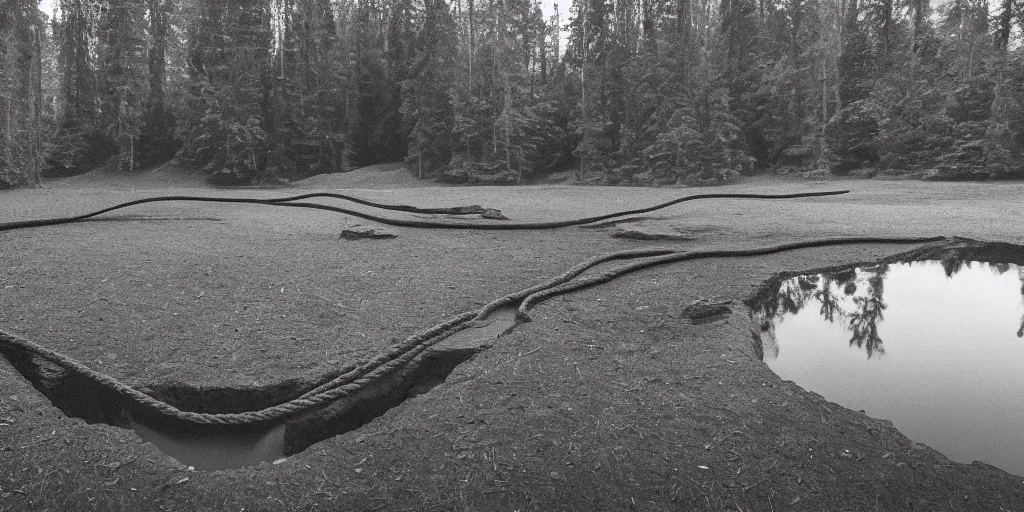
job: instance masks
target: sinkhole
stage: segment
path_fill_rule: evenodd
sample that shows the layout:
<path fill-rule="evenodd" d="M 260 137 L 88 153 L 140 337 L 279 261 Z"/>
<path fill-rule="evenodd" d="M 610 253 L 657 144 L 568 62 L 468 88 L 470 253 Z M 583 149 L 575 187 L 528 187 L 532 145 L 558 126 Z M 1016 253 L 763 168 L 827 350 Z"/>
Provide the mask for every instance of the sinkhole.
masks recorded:
<path fill-rule="evenodd" d="M 251 426 L 196 426 L 154 417 L 108 388 L 82 375 L 31 354 L 0 348 L 0 352 L 15 369 L 67 416 L 132 430 L 141 438 L 183 464 L 199 470 L 216 470 L 256 465 L 294 455 L 319 442 L 357 429 L 407 400 L 426 393 L 446 380 L 456 367 L 491 345 L 498 337 L 511 331 L 516 325 L 515 308 L 504 308 L 492 313 L 489 317 L 427 349 L 408 364 L 390 373 L 351 395 L 317 408 L 274 423 Z M 329 373 L 317 378 L 285 380 L 270 386 L 255 388 L 204 387 L 185 384 L 164 384 L 140 387 L 140 391 L 183 410 L 200 413 L 236 413 L 262 409 L 286 402 L 335 378 L 337 373 Z"/>
<path fill-rule="evenodd" d="M 981 461 L 1019 475 L 1024 475 L 1024 408 L 1020 402 L 1024 394 L 1024 265 L 975 261 L 946 255 L 941 259 L 887 262 L 780 277 L 768 282 L 748 304 L 751 308 L 755 350 L 776 374 L 847 408 L 890 421 L 907 437 L 929 446 L 957 462 Z"/>

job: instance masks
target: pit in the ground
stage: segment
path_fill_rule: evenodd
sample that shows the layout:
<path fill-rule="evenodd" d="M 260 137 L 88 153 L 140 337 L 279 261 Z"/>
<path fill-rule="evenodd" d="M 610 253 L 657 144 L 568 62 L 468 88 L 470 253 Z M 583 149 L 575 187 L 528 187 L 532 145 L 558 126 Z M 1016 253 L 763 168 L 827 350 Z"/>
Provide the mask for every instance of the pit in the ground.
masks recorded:
<path fill-rule="evenodd" d="M 1006 263 L 987 263 L 948 259 L 875 264 L 788 277 L 772 284 L 751 306 L 756 345 L 765 361 L 776 374 L 845 407 L 888 420 L 912 440 L 926 444 L 958 462 L 981 461 L 1024 476 L 1024 439 L 1019 429 L 1024 423 L 1024 409 L 1019 404 L 1024 392 L 1024 267 Z"/>
<path fill-rule="evenodd" d="M 248 426 L 197 426 L 156 418 L 115 392 L 84 376 L 39 357 L 23 352 L 4 351 L 0 352 L 32 385 L 68 416 L 134 430 L 142 439 L 153 444 L 184 465 L 203 470 L 217 470 L 254 465 L 299 453 L 315 443 L 357 429 L 407 400 L 426 393 L 443 382 L 461 364 L 515 326 L 515 307 L 506 307 L 428 349 L 410 362 L 350 395 L 326 405 L 274 423 Z M 144 392 L 181 410 L 206 413 L 233 413 L 270 407 L 311 390 L 334 376 L 328 375 L 316 380 L 289 379 L 273 386 L 249 389 L 205 388 L 182 384 L 161 385 L 144 388 Z"/>

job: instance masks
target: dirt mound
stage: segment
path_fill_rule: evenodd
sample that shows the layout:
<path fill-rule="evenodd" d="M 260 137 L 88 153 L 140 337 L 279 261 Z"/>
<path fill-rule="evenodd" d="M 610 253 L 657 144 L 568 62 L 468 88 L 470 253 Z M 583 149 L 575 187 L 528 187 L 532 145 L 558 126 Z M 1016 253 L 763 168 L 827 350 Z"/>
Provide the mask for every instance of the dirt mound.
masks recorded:
<path fill-rule="evenodd" d="M 440 186 L 432 181 L 419 179 L 401 163 L 389 163 L 368 166 L 344 173 L 321 174 L 294 183 L 295 186 L 305 188 L 332 189 L 347 189 L 351 188 L 368 189 L 385 189 Z"/>
<path fill-rule="evenodd" d="M 118 171 L 111 165 L 105 165 L 98 169 L 76 176 L 65 178 L 46 180 L 44 185 L 50 188 L 92 188 L 122 190 L 162 188 L 204 188 L 208 186 L 202 173 L 175 165 L 171 161 L 148 169 L 131 172 Z"/>
<path fill-rule="evenodd" d="M 153 168 L 132 172 L 117 171 L 112 165 L 105 165 L 98 169 L 73 177 L 48 180 L 44 183 L 48 188 L 75 189 L 89 188 L 119 190 L 129 190 L 163 188 L 209 188 L 205 174 L 200 171 L 188 169 L 169 162 Z M 382 189 L 438 186 L 434 182 L 417 178 L 400 163 L 367 166 L 347 173 L 324 174 L 297 181 L 292 185 L 303 188 L 332 189 Z"/>

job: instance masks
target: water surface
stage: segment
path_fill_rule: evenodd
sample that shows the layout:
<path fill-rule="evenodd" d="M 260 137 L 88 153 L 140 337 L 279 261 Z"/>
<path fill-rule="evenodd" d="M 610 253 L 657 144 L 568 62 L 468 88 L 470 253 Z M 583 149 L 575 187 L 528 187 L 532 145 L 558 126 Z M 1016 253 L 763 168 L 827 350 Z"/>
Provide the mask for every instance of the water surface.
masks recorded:
<path fill-rule="evenodd" d="M 924 261 L 865 267 L 825 274 L 799 276 L 784 281 L 771 299 L 753 308 L 752 315 L 760 331 L 765 362 L 780 376 L 848 408 L 892 421 L 902 433 L 960 462 L 979 460 L 1024 476 L 1024 318 L 1024 268 L 1008 264 Z"/>
<path fill-rule="evenodd" d="M 228 431 L 205 432 L 200 429 L 196 431 L 173 431 L 161 429 L 131 420 L 130 426 L 143 440 L 155 445 L 162 451 L 183 464 L 202 470 L 214 470 L 256 465 L 263 461 L 272 461 L 285 457 L 284 431 L 285 425 L 279 424 L 269 428 L 240 428 Z"/>
<path fill-rule="evenodd" d="M 486 318 L 448 337 L 437 346 L 428 350 L 419 372 L 410 371 L 411 364 L 396 376 L 386 376 L 377 380 L 383 390 L 379 393 L 369 392 L 364 399 L 358 392 L 348 399 L 352 403 L 349 407 L 336 411 L 337 417 L 325 414 L 311 414 L 304 420 L 297 420 L 290 423 L 278 422 L 270 426 L 256 427 L 172 429 L 129 420 L 129 425 L 143 440 L 151 443 L 181 463 L 202 470 L 214 470 L 257 465 L 263 461 L 271 462 L 286 456 L 286 448 L 295 449 L 294 444 L 300 444 L 299 451 L 316 442 L 357 428 L 410 398 L 426 393 L 444 381 L 454 368 L 516 326 L 516 308 L 506 307 L 493 312 Z M 293 446 L 285 447 L 285 428 L 292 437 Z M 316 437 L 305 439 L 307 432 Z"/>

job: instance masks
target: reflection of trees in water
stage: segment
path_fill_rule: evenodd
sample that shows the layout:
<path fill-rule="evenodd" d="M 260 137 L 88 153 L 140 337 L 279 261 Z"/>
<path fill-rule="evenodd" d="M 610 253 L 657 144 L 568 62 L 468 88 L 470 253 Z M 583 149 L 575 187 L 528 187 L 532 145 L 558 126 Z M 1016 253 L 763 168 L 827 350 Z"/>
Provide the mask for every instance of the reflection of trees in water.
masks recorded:
<path fill-rule="evenodd" d="M 971 262 L 956 258 L 952 258 L 941 261 L 941 264 L 947 278 L 952 278 L 963 269 L 970 267 L 970 263 Z"/>
<path fill-rule="evenodd" d="M 775 323 L 782 320 L 786 315 L 794 315 L 802 309 L 818 287 L 817 282 L 821 276 L 815 275 L 801 276 L 783 281 L 773 299 L 764 302 L 756 309 L 752 311 L 751 315 L 756 326 L 760 327 L 760 333 L 752 333 L 756 341 L 760 341 L 761 355 L 763 360 L 766 354 L 773 358 L 778 358 L 779 349 L 775 336 Z"/>
<path fill-rule="evenodd" d="M 888 270 L 887 264 L 863 269 L 849 269 L 826 274 L 800 276 L 783 281 L 773 299 L 764 302 L 752 311 L 752 318 L 761 331 L 753 335 L 761 340 L 762 356 L 778 357 L 779 349 L 775 336 L 775 324 L 782 321 L 786 315 L 795 315 L 813 299 L 820 304 L 819 314 L 830 323 L 840 322 L 852 334 L 849 343 L 865 350 L 869 358 L 875 353 L 884 354 L 883 341 L 878 334 L 878 324 L 883 318 L 882 312 L 887 308 L 883 298 L 885 276 Z"/>
<path fill-rule="evenodd" d="M 840 297 L 835 294 L 833 290 L 834 283 L 833 279 L 826 275 L 823 275 L 822 286 L 815 294 L 815 298 L 819 300 L 821 304 L 819 312 L 824 319 L 829 322 L 834 322 L 837 317 L 841 317 L 842 313 L 839 303 Z"/>
<path fill-rule="evenodd" d="M 1021 287 L 1022 303 L 1024 303 L 1024 268 L 1019 267 L 1017 271 L 1018 273 L 1018 277 L 1021 283 Z M 1022 315 L 1021 324 L 1016 334 L 1017 334 L 1018 338 L 1024 338 L 1024 315 Z"/>
<path fill-rule="evenodd" d="M 884 353 L 881 339 L 878 334 L 878 323 L 884 319 L 882 313 L 887 307 L 883 300 L 883 287 L 885 274 L 889 268 L 885 266 L 868 277 L 867 281 L 869 286 L 866 296 L 857 296 L 852 299 L 857 307 L 851 312 L 847 314 L 849 330 L 852 334 L 850 344 L 865 349 L 869 358 L 877 351 L 880 355 Z"/>
<path fill-rule="evenodd" d="M 969 261 L 956 259 L 942 261 L 947 277 L 952 278 L 959 272 L 966 268 L 971 268 L 973 262 Z M 985 266 L 995 275 L 1002 275 L 1009 271 L 1014 265 L 1007 263 L 981 263 Z M 1017 272 L 1021 285 L 1022 304 L 1024 304 L 1024 267 L 1017 267 Z M 1022 314 L 1021 323 L 1019 328 L 1016 333 L 1018 338 L 1024 338 L 1024 314 Z"/>
<path fill-rule="evenodd" d="M 1003 275 L 1015 266 L 1009 263 L 983 263 L 975 262 L 958 258 L 951 259 L 943 260 L 941 263 L 945 272 L 947 277 L 951 278 L 963 270 L 973 268 L 973 264 L 976 263 L 989 270 L 993 275 Z M 1021 293 L 1024 294 L 1024 289 Z"/>
<path fill-rule="evenodd" d="M 870 359 L 874 353 L 884 354 L 883 342 L 878 333 L 878 325 L 883 319 L 883 313 L 887 306 L 883 299 L 885 278 L 889 269 L 887 264 L 859 269 L 848 269 L 825 274 L 800 276 L 785 280 L 780 285 L 774 297 L 755 307 L 751 314 L 755 326 L 760 327 L 760 333 L 753 333 L 756 339 L 761 340 L 762 356 L 778 357 L 779 349 L 775 336 L 775 325 L 783 320 L 786 315 L 795 315 L 813 299 L 820 303 L 819 313 L 828 323 L 839 323 L 851 333 L 850 344 L 864 349 Z M 1021 300 L 1024 305 L 1024 267 L 1004 263 L 982 264 L 995 274 L 1001 275 L 1015 268 L 1021 283 Z M 972 261 L 956 258 L 939 261 L 948 279 L 962 271 L 972 267 Z M 1016 336 L 1024 339 L 1024 315 Z"/>

